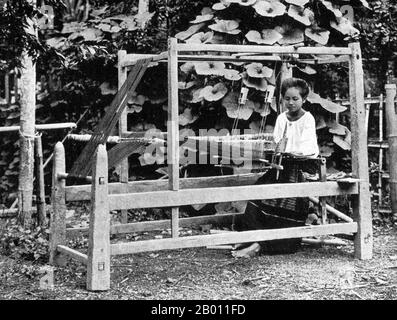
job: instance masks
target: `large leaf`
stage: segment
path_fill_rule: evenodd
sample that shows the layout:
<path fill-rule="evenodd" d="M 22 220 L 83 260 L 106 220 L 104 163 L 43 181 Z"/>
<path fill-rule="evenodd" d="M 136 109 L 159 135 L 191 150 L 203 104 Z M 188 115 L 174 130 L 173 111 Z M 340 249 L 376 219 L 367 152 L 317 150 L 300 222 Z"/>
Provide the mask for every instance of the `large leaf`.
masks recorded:
<path fill-rule="evenodd" d="M 207 14 L 203 15 L 201 15 L 195 16 L 197 17 L 193 20 L 189 22 L 192 24 L 195 24 L 204 22 L 209 21 L 213 19 L 213 14 Z"/>
<path fill-rule="evenodd" d="M 224 69 L 223 71 L 223 75 L 225 79 L 232 81 L 236 81 L 241 80 L 241 76 L 239 72 L 237 70 L 233 69 Z"/>
<path fill-rule="evenodd" d="M 335 15 L 336 18 L 338 18 L 342 17 L 342 14 L 340 10 L 334 7 L 334 6 L 331 1 L 321 0 L 322 4 L 331 12 Z"/>
<path fill-rule="evenodd" d="M 316 70 L 311 67 L 307 65 L 303 68 L 299 68 L 298 66 L 298 68 L 300 71 L 309 75 L 312 75 L 317 73 Z"/>
<path fill-rule="evenodd" d="M 267 86 L 268 84 L 266 79 L 264 78 L 252 78 L 248 76 L 247 72 L 243 72 L 242 75 L 242 79 L 244 84 L 248 87 L 254 88 L 257 90 L 261 91 L 265 91 L 267 90 Z"/>
<path fill-rule="evenodd" d="M 176 38 L 180 40 L 185 40 L 192 36 L 192 35 L 196 33 L 207 24 L 203 23 L 198 23 L 200 24 L 195 24 L 191 26 L 186 30 L 178 33 L 175 36 Z"/>
<path fill-rule="evenodd" d="M 273 29 L 263 29 L 261 33 L 255 30 L 251 30 L 247 33 L 245 37 L 249 40 L 248 41 L 260 44 L 271 45 L 275 44 L 276 42 L 282 38 L 282 36 L 280 33 Z"/>
<path fill-rule="evenodd" d="M 203 61 L 205 62 L 195 62 L 194 65 L 197 74 L 202 75 L 223 75 L 223 73 L 225 69 L 225 64 L 222 62 L 209 62 Z"/>
<path fill-rule="evenodd" d="M 264 66 L 260 63 L 251 63 L 247 65 L 246 64 L 245 68 L 249 77 L 256 78 L 269 78 L 271 77 L 273 73 L 273 69 L 270 68 L 266 66 Z"/>
<path fill-rule="evenodd" d="M 235 20 L 220 20 L 215 24 L 209 25 L 209 28 L 213 30 L 221 33 L 225 33 L 235 35 L 239 34 L 242 31 L 238 29 L 240 23 Z"/>
<path fill-rule="evenodd" d="M 230 5 L 231 3 L 227 0 L 220 0 L 220 2 L 219 3 L 215 3 L 212 7 L 213 10 L 219 11 L 227 9 Z"/>
<path fill-rule="evenodd" d="M 127 103 L 128 105 L 128 111 L 130 111 L 132 113 L 136 112 L 137 113 L 141 112 L 143 108 L 143 104 L 145 103 L 146 99 L 147 98 L 143 95 L 138 95 L 135 91 L 132 96 L 130 98 Z"/>
<path fill-rule="evenodd" d="M 288 15 L 297 21 L 305 25 L 306 26 L 310 26 L 312 22 L 313 19 L 314 21 L 314 14 L 310 9 L 306 8 L 304 9 L 301 7 L 293 5 L 290 5 L 288 12 Z"/>
<path fill-rule="evenodd" d="M 239 94 L 236 92 L 230 92 L 222 101 L 222 105 L 226 110 L 228 117 L 232 118 L 236 118 L 240 119 L 247 120 L 249 119 L 253 112 L 255 107 L 253 102 L 249 100 L 247 100 L 244 106 L 239 106 L 238 102 Z"/>
<path fill-rule="evenodd" d="M 349 129 L 347 128 L 345 128 L 345 132 L 346 132 L 344 136 L 336 135 L 333 136 L 333 142 L 345 150 L 351 150 L 351 133 Z"/>
<path fill-rule="evenodd" d="M 194 34 L 194 35 L 185 41 L 188 43 L 200 44 L 207 43 L 211 43 L 214 33 L 213 32 L 209 32 L 203 33 L 205 32 L 201 32 Z"/>
<path fill-rule="evenodd" d="M 207 101 L 217 101 L 221 99 L 227 94 L 228 90 L 224 84 L 220 82 L 213 86 L 207 86 L 205 87 L 201 90 L 200 95 L 202 97 Z"/>
<path fill-rule="evenodd" d="M 52 48 L 58 49 L 62 48 L 65 44 L 66 40 L 64 37 L 54 37 L 46 40 L 46 44 L 49 46 L 54 47 Z"/>
<path fill-rule="evenodd" d="M 265 17 L 272 17 L 281 16 L 285 13 L 286 9 L 286 6 L 278 1 L 274 0 L 258 0 L 253 6 L 253 7 L 258 14 Z"/>
<path fill-rule="evenodd" d="M 199 103 L 204 100 L 203 95 L 202 97 L 201 92 L 203 88 L 200 88 L 192 90 L 191 95 L 191 99 L 187 101 L 190 103 Z"/>
<path fill-rule="evenodd" d="M 180 67 L 181 71 L 187 74 L 190 74 L 194 72 L 195 70 L 195 66 L 193 62 L 187 62 L 183 64 Z"/>
<path fill-rule="evenodd" d="M 179 115 L 179 125 L 184 126 L 185 126 L 194 122 L 198 119 L 198 116 L 195 115 L 195 116 L 192 115 L 191 108 L 185 108 L 183 113 Z"/>
<path fill-rule="evenodd" d="M 198 82 L 197 81 L 181 82 L 182 81 L 178 82 L 178 89 L 181 90 L 186 90 L 191 88 L 198 84 Z"/>
<path fill-rule="evenodd" d="M 348 129 L 344 126 L 338 123 L 334 120 L 327 122 L 327 126 L 329 127 L 329 132 L 333 134 L 340 135 L 345 135 L 347 131 L 345 130 Z"/>
<path fill-rule="evenodd" d="M 306 28 L 305 31 L 305 35 L 309 38 L 318 43 L 322 45 L 326 45 L 328 41 L 329 37 L 330 31 L 329 31 L 325 29 L 310 28 Z"/>
<path fill-rule="evenodd" d="M 285 25 L 275 27 L 275 30 L 280 33 L 283 37 L 277 42 L 281 45 L 290 45 L 300 43 L 304 41 L 304 34 L 302 29 L 294 27 L 293 26 L 284 24 Z"/>
<path fill-rule="evenodd" d="M 307 100 L 311 103 L 316 104 L 320 104 L 323 108 L 332 113 L 338 113 L 342 112 L 346 110 L 346 108 L 327 99 L 322 98 L 321 96 L 317 94 L 312 91 L 311 90 L 307 98 Z"/>

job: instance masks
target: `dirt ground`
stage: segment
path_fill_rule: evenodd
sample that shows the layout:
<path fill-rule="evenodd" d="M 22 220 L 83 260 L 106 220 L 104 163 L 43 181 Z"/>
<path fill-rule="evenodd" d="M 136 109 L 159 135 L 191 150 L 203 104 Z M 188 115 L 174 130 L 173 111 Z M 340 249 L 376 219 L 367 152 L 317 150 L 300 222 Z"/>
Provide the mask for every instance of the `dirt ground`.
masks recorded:
<path fill-rule="evenodd" d="M 136 299 L 144 300 L 197 299 L 288 300 L 397 300 L 397 227 L 374 227 L 374 258 L 369 261 L 354 260 L 352 243 L 348 241 L 346 246 L 330 246 L 316 247 L 312 245 L 305 245 L 295 254 L 267 256 L 263 255 L 250 258 L 234 258 L 229 250 L 200 248 L 153 252 L 111 258 L 111 288 L 108 292 L 93 293 L 85 290 L 85 268 L 72 262 L 66 267 L 55 268 L 54 289 L 40 289 L 40 279 L 43 275 L 37 272 L 40 266 L 33 266 L 26 262 L 13 260 L 0 255 L 0 299 L 7 300 L 29 299 L 38 300 L 54 300 L 109 299 L 113 300 Z"/>

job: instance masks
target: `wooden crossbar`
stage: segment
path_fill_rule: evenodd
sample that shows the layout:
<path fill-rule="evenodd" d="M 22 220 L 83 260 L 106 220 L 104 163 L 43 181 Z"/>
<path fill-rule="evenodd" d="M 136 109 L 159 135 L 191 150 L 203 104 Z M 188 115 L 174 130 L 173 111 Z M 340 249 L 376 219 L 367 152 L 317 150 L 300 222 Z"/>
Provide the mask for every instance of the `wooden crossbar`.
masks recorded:
<path fill-rule="evenodd" d="M 139 60 L 146 59 L 152 59 L 152 62 L 156 62 L 158 61 L 165 60 L 166 61 L 168 57 L 168 53 L 166 52 L 162 52 L 164 53 L 156 54 L 130 54 L 126 55 L 125 59 L 119 63 L 119 66 L 123 68 L 127 67 L 131 67 L 136 64 Z"/>
<path fill-rule="evenodd" d="M 88 260 L 88 256 L 87 255 L 63 245 L 58 245 L 57 247 L 57 251 L 60 253 L 65 254 L 70 257 L 84 264 L 87 264 Z"/>
<path fill-rule="evenodd" d="M 224 52 L 237 53 L 241 52 L 248 53 L 253 53 L 290 54 L 304 54 L 327 55 L 352 55 L 352 50 L 348 47 L 300 47 L 296 48 L 293 46 L 275 46 L 235 45 L 213 44 L 178 44 L 177 47 L 178 52 L 193 52 L 208 51 L 217 52 L 215 51 Z"/>
<path fill-rule="evenodd" d="M 171 228 L 171 219 L 161 220 L 140 222 L 136 222 L 124 224 L 115 224 L 110 227 L 110 234 L 119 234 L 150 231 L 167 229 Z M 233 217 L 244 213 L 229 213 L 227 214 L 223 214 L 207 215 L 194 217 L 180 218 L 180 222 L 179 227 L 183 228 L 197 226 L 205 224 L 211 224 L 228 225 L 232 224 Z M 67 228 L 66 233 L 67 237 L 72 238 L 78 237 L 87 233 L 89 229 L 87 228 Z"/>
<path fill-rule="evenodd" d="M 228 187 L 209 188 L 195 189 L 184 189 L 177 191 L 163 191 L 126 194 L 109 195 L 109 204 L 110 210 L 117 210 L 137 208 L 171 207 L 197 204 L 223 202 L 264 199 L 271 199 L 295 197 L 320 196 L 332 196 L 348 194 L 357 194 L 359 184 L 358 182 L 347 185 L 346 188 L 341 188 L 337 182 L 332 181 L 324 182 L 291 183 Z"/>
<path fill-rule="evenodd" d="M 180 189 L 186 189 L 205 188 L 209 186 L 214 187 L 239 186 L 246 185 L 253 185 L 263 173 L 251 173 L 249 174 L 231 175 L 206 177 L 184 178 L 180 179 Z M 168 180 L 140 180 L 142 181 L 137 181 L 125 183 L 109 183 L 109 194 L 131 193 L 157 191 L 163 191 L 168 189 Z M 91 185 L 82 185 L 78 186 L 66 186 L 66 199 L 68 202 L 73 201 L 83 201 L 91 199 Z"/>
<path fill-rule="evenodd" d="M 35 125 L 35 129 L 39 131 L 42 130 L 52 130 L 63 129 L 74 128 L 76 127 L 76 123 L 68 122 L 70 123 L 63 123 L 43 124 L 37 124 Z M 0 132 L 15 132 L 19 130 L 20 130 L 20 126 L 6 126 L 4 127 L 0 127 Z"/>
<path fill-rule="evenodd" d="M 314 226 L 310 226 L 287 228 L 234 232 L 230 232 L 218 234 L 193 236 L 155 240 L 138 241 L 126 243 L 112 244 L 110 250 L 111 255 L 120 255 L 151 251 L 165 250 L 186 248 L 199 247 L 210 245 L 215 245 L 252 242 L 270 240 L 294 238 L 308 237 L 331 234 L 357 232 L 357 222 L 343 223 Z"/>

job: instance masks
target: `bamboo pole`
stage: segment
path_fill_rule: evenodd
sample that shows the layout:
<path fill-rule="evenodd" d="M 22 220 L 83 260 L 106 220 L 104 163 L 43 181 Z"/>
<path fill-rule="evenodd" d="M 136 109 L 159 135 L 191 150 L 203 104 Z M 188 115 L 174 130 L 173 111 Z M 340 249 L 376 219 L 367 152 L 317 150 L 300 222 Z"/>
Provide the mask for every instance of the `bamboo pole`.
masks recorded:
<path fill-rule="evenodd" d="M 10 85 L 10 74 L 8 73 L 6 73 L 4 77 L 5 85 L 4 84 L 5 94 L 5 99 L 8 105 L 12 104 L 11 103 Z"/>
<path fill-rule="evenodd" d="M 378 174 L 378 182 L 377 186 L 378 192 L 378 212 L 383 202 L 383 189 L 382 191 L 383 183 L 383 176 L 382 178 L 383 170 L 383 148 L 379 148 Z M 383 144 L 383 95 L 382 93 L 379 97 L 379 143 Z"/>
<path fill-rule="evenodd" d="M 394 100 L 396 96 L 396 84 L 385 84 L 386 96 L 386 101 L 385 105 L 386 117 L 387 123 L 386 124 L 387 134 L 389 146 L 388 154 L 389 164 L 389 177 L 391 206 L 393 218 L 395 220 L 397 220 L 397 112 L 395 106 Z"/>
<path fill-rule="evenodd" d="M 35 151 L 36 173 L 36 204 L 37 208 L 38 222 L 40 226 L 46 226 L 45 198 L 44 179 L 43 158 L 42 145 L 41 134 L 36 136 L 35 141 Z"/>
<path fill-rule="evenodd" d="M 353 222 L 353 219 L 344 214 L 331 206 L 327 204 L 326 203 L 325 207 L 328 212 L 333 214 L 337 217 L 347 222 Z M 318 205 L 320 202 L 319 198 L 308 196 L 309 201 L 313 202 L 313 203 Z"/>

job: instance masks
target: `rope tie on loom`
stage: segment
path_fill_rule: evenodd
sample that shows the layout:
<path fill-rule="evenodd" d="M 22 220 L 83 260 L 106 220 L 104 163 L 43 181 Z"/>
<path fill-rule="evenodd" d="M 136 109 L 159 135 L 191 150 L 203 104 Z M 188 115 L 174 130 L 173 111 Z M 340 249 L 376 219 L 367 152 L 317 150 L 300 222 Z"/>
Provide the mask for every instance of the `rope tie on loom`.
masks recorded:
<path fill-rule="evenodd" d="M 29 155 L 35 154 L 33 149 L 34 147 L 34 141 L 36 137 L 41 136 L 41 134 L 37 132 L 33 135 L 30 135 L 22 133 L 22 132 L 19 128 L 19 136 L 23 138 L 23 139 L 27 141 L 27 151 Z M 28 167 L 30 166 L 32 161 L 34 162 L 33 157 L 29 156 L 28 156 L 25 163 L 22 163 L 21 158 L 20 156 L 20 168 Z M 29 188 L 26 190 L 33 190 L 33 187 Z M 22 190 L 20 186 L 19 188 L 20 192 Z"/>

